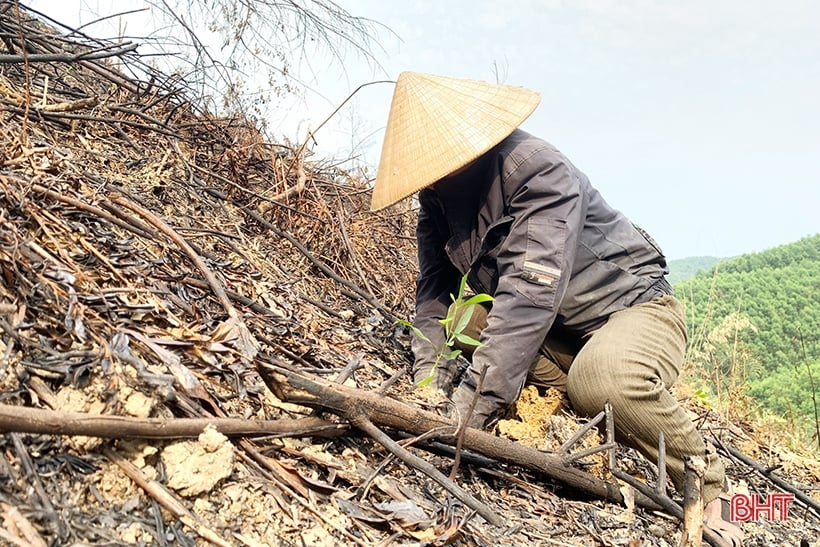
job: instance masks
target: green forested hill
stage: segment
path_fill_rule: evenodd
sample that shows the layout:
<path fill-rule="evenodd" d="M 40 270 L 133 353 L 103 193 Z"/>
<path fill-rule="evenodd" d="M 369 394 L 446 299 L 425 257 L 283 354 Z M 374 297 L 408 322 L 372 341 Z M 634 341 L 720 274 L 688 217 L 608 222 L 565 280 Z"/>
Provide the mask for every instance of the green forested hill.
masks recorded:
<path fill-rule="evenodd" d="M 812 427 L 816 418 L 812 395 L 820 400 L 820 339 L 820 234 L 761 252 L 723 260 L 692 278 L 675 284 L 676 294 L 686 306 L 690 340 L 689 361 L 698 364 L 709 384 L 730 397 L 748 383 L 748 392 L 766 409 L 787 417 L 799 417 L 803 426 Z"/>
<path fill-rule="evenodd" d="M 707 256 L 701 256 L 697 257 L 690 257 L 683 259 L 670 260 L 668 263 L 670 273 L 666 277 L 673 285 L 689 279 L 695 276 L 700 271 L 710 269 L 722 259 L 717 257 Z"/>

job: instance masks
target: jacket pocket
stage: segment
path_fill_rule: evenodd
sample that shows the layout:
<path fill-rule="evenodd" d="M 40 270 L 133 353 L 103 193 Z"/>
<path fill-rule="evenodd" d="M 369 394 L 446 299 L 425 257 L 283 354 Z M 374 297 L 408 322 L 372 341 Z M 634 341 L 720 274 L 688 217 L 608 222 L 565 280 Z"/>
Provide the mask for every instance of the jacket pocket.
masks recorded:
<path fill-rule="evenodd" d="M 528 220 L 526 247 L 516 285 L 517 291 L 524 295 L 536 306 L 548 308 L 554 308 L 559 285 L 564 274 L 562 267 L 567 228 L 566 223 L 557 219 L 535 217 Z"/>

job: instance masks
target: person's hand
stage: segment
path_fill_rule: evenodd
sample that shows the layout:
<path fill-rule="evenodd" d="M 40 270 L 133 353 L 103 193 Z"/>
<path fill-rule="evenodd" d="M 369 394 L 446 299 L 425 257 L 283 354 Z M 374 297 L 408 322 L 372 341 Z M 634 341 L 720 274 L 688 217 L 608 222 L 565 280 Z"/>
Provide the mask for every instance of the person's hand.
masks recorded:
<path fill-rule="evenodd" d="M 463 383 L 455 390 L 451 399 L 455 406 L 456 410 L 455 417 L 461 424 L 463 420 L 468 419 L 467 426 L 478 429 L 487 429 L 495 423 L 499 409 L 498 405 L 488 400 L 480 395 L 476 396 L 475 390 L 470 386 Z M 470 413 L 470 407 L 472 404 L 475 397 L 475 405 Z"/>

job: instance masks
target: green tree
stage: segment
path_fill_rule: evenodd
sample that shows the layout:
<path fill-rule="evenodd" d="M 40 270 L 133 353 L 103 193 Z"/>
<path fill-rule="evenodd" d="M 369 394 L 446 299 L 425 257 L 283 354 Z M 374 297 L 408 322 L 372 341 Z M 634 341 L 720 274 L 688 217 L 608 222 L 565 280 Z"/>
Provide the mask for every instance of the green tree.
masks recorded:
<path fill-rule="evenodd" d="M 798 423 L 808 431 L 816 421 L 813 402 L 817 397 L 816 382 L 809 381 L 809 371 L 818 377 L 814 368 L 820 359 L 820 238 L 820 234 L 787 245 L 722 261 L 711 269 L 675 285 L 675 291 L 685 306 L 689 337 L 688 361 L 700 369 L 700 377 L 706 380 L 719 400 L 748 392 L 763 409 Z M 809 369 L 805 363 L 813 363 Z"/>

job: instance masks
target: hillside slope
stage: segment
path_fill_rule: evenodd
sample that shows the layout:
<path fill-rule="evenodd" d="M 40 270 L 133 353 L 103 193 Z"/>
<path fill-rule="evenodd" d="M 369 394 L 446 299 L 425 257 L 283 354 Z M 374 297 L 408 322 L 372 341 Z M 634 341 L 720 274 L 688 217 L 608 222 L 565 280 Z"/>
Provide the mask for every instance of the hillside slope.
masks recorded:
<path fill-rule="evenodd" d="M 339 409 L 286 402 L 259 372 L 275 368 L 324 385 L 336 385 L 432 412 L 437 407 L 419 396 L 403 374 L 410 360 L 409 338 L 395 321 L 411 314 L 415 268 L 414 211 L 398 207 L 370 214 L 368 182 L 308 156 L 302 147 L 268 143 L 247 119 L 214 116 L 174 78 L 154 73 L 144 81 L 125 75 L 151 69 L 128 44 L 93 41 L 76 32 L 59 33 L 0 1 L 0 32 L 4 34 L 0 79 L 0 351 L 0 541 L 14 545 L 285 545 L 677 545 L 681 535 L 680 522 L 666 513 L 605 501 L 525 467 L 464 452 L 454 481 L 491 510 L 502 525 L 494 526 L 414 466 L 395 460 L 385 439 L 352 427 Z M 726 422 L 709 409 L 689 401 L 688 408 L 719 449 L 732 478 L 745 492 L 774 490 L 770 470 L 800 497 L 790 520 L 747 524 L 753 545 L 798 544 L 820 535 L 820 504 L 810 486 L 820 481 L 820 464 L 787 450 L 770 438 L 759 438 L 748 424 Z M 538 454 L 553 454 L 584 425 L 558 402 L 546 416 L 542 394 L 528 392 L 538 413 L 531 422 L 513 414 L 508 422 L 536 434 L 503 437 Z M 454 467 L 452 452 L 430 440 L 434 433 L 452 440 L 452 423 L 445 430 L 407 439 L 405 432 L 384 427 L 384 434 L 446 474 Z M 559 466 L 621 491 L 599 452 Z M 619 447 L 613 458 L 625 472 L 651 482 L 658 471 L 633 452 Z M 581 440 L 601 443 L 592 430 Z"/>
<path fill-rule="evenodd" d="M 820 234 L 793 243 L 723 261 L 711 269 L 675 286 L 676 293 L 686 306 L 690 331 L 690 358 L 699 359 L 711 375 L 712 382 L 717 388 L 748 383 L 752 395 L 766 408 L 780 415 L 798 418 L 805 428 L 814 429 L 815 401 L 820 402 L 820 279 Z"/>
<path fill-rule="evenodd" d="M 709 270 L 713 268 L 715 264 L 724 259 L 708 256 L 699 256 L 697 257 L 690 257 L 682 259 L 671 260 L 668 262 L 669 272 L 667 278 L 672 285 L 688 280 L 693 277 L 701 271 Z"/>

